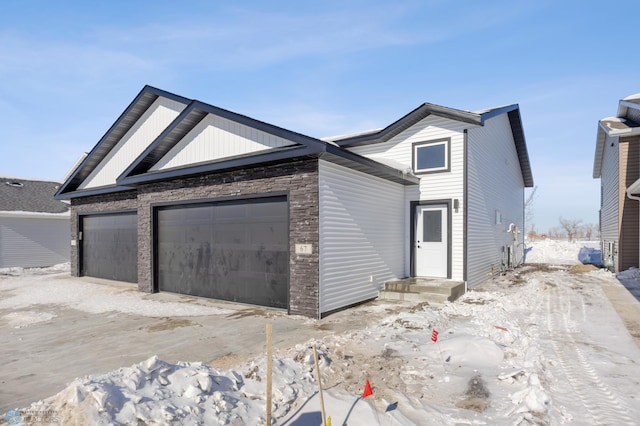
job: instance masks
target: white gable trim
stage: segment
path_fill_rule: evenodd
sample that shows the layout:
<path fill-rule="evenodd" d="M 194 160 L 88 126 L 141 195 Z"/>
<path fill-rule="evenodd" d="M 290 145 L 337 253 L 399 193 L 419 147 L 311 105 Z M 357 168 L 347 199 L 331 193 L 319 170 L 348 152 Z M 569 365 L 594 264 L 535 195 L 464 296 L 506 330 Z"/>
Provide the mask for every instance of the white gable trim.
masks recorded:
<path fill-rule="evenodd" d="M 295 145 L 292 141 L 213 114 L 209 114 L 199 123 L 161 159 L 149 170 L 153 171 L 164 170 L 198 163 L 219 160 L 231 157 L 264 151 L 271 149 Z"/>
<path fill-rule="evenodd" d="M 137 121 L 133 127 L 129 130 L 109 153 L 82 183 L 77 189 L 85 189 L 96 188 L 116 184 L 117 177 L 130 165 L 133 160 L 138 157 L 185 108 L 186 104 L 165 98 L 159 97 Z"/>

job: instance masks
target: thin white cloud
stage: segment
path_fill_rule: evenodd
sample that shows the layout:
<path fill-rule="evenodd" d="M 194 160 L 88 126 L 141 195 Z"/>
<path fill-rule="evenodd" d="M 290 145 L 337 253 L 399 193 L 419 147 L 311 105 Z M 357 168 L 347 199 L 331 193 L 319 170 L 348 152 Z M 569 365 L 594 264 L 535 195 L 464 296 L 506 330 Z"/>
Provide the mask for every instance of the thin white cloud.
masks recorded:
<path fill-rule="evenodd" d="M 145 70 L 153 67 L 153 63 L 134 53 L 124 50 L 117 50 L 102 46 L 77 42 L 72 40 L 64 41 L 49 41 L 35 38 L 6 35 L 0 35 L 0 73 L 23 74 L 31 74 L 53 72 L 60 74 L 79 74 L 99 77 L 124 68 L 139 70 Z"/>
<path fill-rule="evenodd" d="M 362 115 L 356 112 L 351 114 L 337 112 L 328 108 L 299 103 L 286 103 L 274 108 L 267 105 L 255 107 L 247 113 L 253 117 L 309 136 L 319 138 L 368 130 L 374 128 L 380 127 L 380 123 L 370 118 L 363 119 Z"/>
<path fill-rule="evenodd" d="M 300 57 L 337 56 L 377 48 L 414 44 L 418 42 L 416 35 L 405 29 L 394 29 L 379 16 L 363 14 L 362 20 L 354 21 L 352 16 L 343 16 L 339 14 L 328 14 L 311 17 L 302 17 L 286 14 L 269 13 L 245 10 L 237 10 L 231 15 L 205 22 L 174 23 L 170 25 L 158 23 L 126 28 L 103 28 L 94 35 L 101 44 L 106 43 L 128 49 L 145 50 L 152 54 L 163 52 L 161 62 L 188 62 L 237 68 L 248 66 L 265 66 Z"/>
<path fill-rule="evenodd" d="M 203 66 L 234 68 L 267 66 L 298 58 L 334 58 L 370 50 L 438 43 L 497 25 L 525 12 L 528 8 L 509 4 L 460 8 L 455 5 L 433 2 L 429 5 L 405 3 L 381 4 L 375 5 L 361 4 L 356 7 L 342 4 L 335 8 L 329 7 L 320 13 L 287 10 L 278 12 L 230 7 L 202 17 L 190 16 L 187 21 L 178 17 L 168 22 L 151 22 L 125 27 L 101 27 L 91 36 L 101 45 L 118 46 L 123 49 L 136 50 L 142 54 L 155 55 L 164 63 L 193 63 Z M 406 25 L 406 20 L 419 13 L 423 15 L 420 25 Z"/>

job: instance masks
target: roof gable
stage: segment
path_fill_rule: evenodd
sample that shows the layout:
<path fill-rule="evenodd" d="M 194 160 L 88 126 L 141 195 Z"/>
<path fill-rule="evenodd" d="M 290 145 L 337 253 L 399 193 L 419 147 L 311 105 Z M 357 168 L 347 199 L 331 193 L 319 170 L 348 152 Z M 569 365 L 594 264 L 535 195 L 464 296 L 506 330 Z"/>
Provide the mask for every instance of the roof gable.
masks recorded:
<path fill-rule="evenodd" d="M 208 114 L 157 162 L 151 167 L 152 171 L 168 169 L 188 164 L 195 158 L 201 161 L 213 161 L 246 154 L 259 152 L 294 145 L 292 141 L 275 135 L 259 131 L 249 126 L 211 114 Z"/>
<path fill-rule="evenodd" d="M 113 150 L 118 144 L 130 131 L 156 101 L 161 97 L 167 100 L 187 105 L 189 100 L 180 96 L 149 86 L 145 86 L 134 99 L 79 165 L 73 171 L 56 193 L 56 198 L 69 198 L 65 194 L 73 193 L 77 191 L 87 195 L 94 193 L 110 192 L 128 188 L 116 188 L 115 181 L 105 188 L 96 188 L 89 190 L 80 186 L 93 174 L 97 174 L 96 169 L 106 160 L 109 155 L 114 156 Z"/>
<path fill-rule="evenodd" d="M 534 183 L 519 109 L 517 104 L 493 108 L 475 112 L 459 110 L 428 103 L 424 103 L 420 106 L 398 120 L 383 129 L 376 131 L 367 132 L 351 136 L 330 138 L 338 145 L 346 148 L 385 142 L 413 126 L 428 116 L 432 115 L 472 125 L 483 126 L 488 119 L 506 113 L 508 116 L 524 182 L 525 187 L 532 187 Z"/>
<path fill-rule="evenodd" d="M 264 164 L 302 157 L 323 158 L 386 179 L 405 185 L 417 184 L 418 179 L 391 167 L 349 152 L 333 144 L 288 130 L 195 100 L 190 100 L 146 85 L 139 94 L 82 162 L 76 167 L 56 194 L 57 199 L 71 198 L 129 190 L 138 184 L 220 171 L 260 164 Z M 213 149 L 203 156 L 196 155 L 199 148 L 210 149 L 219 142 L 206 132 L 221 136 L 235 137 L 235 142 L 241 141 L 246 147 L 233 146 L 213 147 L 222 149 L 217 152 Z M 167 106 L 172 103 L 175 114 L 169 119 L 164 118 L 150 124 L 154 131 L 143 131 L 154 116 L 154 108 L 160 105 Z M 178 109 L 175 104 L 185 105 Z"/>
<path fill-rule="evenodd" d="M 318 155 L 325 150 L 325 142 L 202 102 L 194 100 L 148 147 L 118 178 L 118 184 L 127 185 L 216 171 L 306 155 Z M 253 145 L 249 147 L 229 146 L 222 148 L 222 152 L 216 152 L 213 146 L 218 142 L 203 133 L 228 135 L 233 139 L 226 144 L 236 145 L 242 142 Z M 202 157 L 192 155 L 187 150 L 197 151 L 199 147 L 206 147 L 210 151 Z"/>
<path fill-rule="evenodd" d="M 184 104 L 162 97 L 158 97 L 139 118 L 131 128 L 127 131 L 79 186 L 80 190 L 116 185 L 116 179 L 130 163 L 132 158 L 136 158 L 181 112 L 185 108 Z"/>

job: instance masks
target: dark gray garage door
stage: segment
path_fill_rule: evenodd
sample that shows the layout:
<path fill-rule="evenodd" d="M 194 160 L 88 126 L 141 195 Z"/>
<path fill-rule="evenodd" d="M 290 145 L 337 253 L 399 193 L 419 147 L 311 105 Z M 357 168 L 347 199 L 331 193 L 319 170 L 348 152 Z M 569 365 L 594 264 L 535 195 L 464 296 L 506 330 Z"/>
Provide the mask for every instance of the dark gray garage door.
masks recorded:
<path fill-rule="evenodd" d="M 282 308 L 288 308 L 289 264 L 288 205 L 285 196 L 248 201 L 174 206 L 156 208 L 156 276 L 158 290 L 258 305 Z"/>
<path fill-rule="evenodd" d="M 81 216 L 82 243 L 81 258 L 81 267 L 82 275 L 136 283 L 137 279 L 137 216 L 135 212 Z"/>

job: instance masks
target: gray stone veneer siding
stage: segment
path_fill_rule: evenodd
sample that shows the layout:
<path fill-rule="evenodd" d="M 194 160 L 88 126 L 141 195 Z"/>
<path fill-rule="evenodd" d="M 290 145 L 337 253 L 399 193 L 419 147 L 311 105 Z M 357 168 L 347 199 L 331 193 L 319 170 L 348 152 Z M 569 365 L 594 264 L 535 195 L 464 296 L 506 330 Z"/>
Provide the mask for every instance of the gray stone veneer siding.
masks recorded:
<path fill-rule="evenodd" d="M 290 262 L 289 293 L 289 313 L 319 318 L 319 265 L 318 244 L 319 240 L 318 173 L 318 159 L 303 159 L 274 165 L 254 167 L 193 177 L 140 185 L 133 191 L 72 199 L 72 239 L 77 239 L 78 212 L 104 212 L 137 209 L 138 217 L 138 286 L 141 291 L 153 292 L 153 261 L 152 210 L 154 204 L 199 200 L 213 200 L 217 198 L 238 197 L 283 192 L 288 193 L 289 211 Z M 72 275 L 79 276 L 77 246 L 72 246 L 71 263 Z M 295 244 L 312 244 L 312 254 L 295 254 Z"/>

